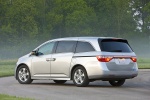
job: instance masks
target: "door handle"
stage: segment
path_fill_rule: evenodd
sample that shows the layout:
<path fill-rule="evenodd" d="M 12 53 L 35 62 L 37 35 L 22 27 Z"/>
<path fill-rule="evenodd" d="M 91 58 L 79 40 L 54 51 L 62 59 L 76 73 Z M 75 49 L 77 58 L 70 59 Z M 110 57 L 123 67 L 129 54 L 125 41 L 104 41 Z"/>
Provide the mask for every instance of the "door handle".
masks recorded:
<path fill-rule="evenodd" d="M 50 58 L 46 58 L 46 61 L 50 61 Z"/>
<path fill-rule="evenodd" d="M 46 61 L 55 61 L 57 59 L 55 58 L 46 58 Z"/>
<path fill-rule="evenodd" d="M 55 58 L 51 58 L 50 62 L 51 61 L 55 61 L 57 59 Z"/>

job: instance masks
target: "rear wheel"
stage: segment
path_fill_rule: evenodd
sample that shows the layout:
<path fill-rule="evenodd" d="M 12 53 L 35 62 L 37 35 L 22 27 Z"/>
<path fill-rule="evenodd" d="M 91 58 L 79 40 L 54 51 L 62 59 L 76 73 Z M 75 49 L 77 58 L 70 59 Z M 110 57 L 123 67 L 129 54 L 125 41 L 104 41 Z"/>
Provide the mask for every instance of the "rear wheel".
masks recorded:
<path fill-rule="evenodd" d="M 62 84 L 66 82 L 66 80 L 53 80 L 54 82 L 58 84 Z"/>
<path fill-rule="evenodd" d="M 33 80 L 31 78 L 30 72 L 27 66 L 26 65 L 22 65 L 18 68 L 17 73 L 17 79 L 19 83 L 24 84 L 30 84 Z"/>
<path fill-rule="evenodd" d="M 112 80 L 108 82 L 113 86 L 122 86 L 124 84 L 125 80 L 125 79 L 121 80 Z"/>
<path fill-rule="evenodd" d="M 75 85 L 79 87 L 84 87 L 88 85 L 89 83 L 89 81 L 86 70 L 81 66 L 80 66 L 76 68 L 75 68 L 73 72 L 72 78 Z"/>

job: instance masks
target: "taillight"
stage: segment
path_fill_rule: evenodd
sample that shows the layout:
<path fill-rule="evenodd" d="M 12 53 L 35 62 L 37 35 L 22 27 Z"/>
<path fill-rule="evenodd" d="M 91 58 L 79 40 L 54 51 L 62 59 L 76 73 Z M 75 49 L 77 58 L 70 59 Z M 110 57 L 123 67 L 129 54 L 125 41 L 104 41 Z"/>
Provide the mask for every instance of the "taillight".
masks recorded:
<path fill-rule="evenodd" d="M 136 57 L 132 57 L 130 58 L 133 62 L 137 62 L 137 58 Z"/>
<path fill-rule="evenodd" d="M 101 56 L 96 56 L 98 60 L 98 61 L 103 62 L 108 62 L 112 60 L 113 58 L 113 57 Z"/>

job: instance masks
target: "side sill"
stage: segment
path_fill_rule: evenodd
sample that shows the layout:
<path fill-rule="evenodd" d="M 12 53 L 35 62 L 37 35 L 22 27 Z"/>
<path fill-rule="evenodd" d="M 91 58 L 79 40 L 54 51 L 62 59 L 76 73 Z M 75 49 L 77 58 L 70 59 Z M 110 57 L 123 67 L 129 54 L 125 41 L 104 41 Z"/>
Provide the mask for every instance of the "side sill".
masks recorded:
<path fill-rule="evenodd" d="M 33 79 L 38 80 L 72 80 L 69 78 L 55 78 L 43 77 L 31 77 L 31 79 L 35 80 Z"/>

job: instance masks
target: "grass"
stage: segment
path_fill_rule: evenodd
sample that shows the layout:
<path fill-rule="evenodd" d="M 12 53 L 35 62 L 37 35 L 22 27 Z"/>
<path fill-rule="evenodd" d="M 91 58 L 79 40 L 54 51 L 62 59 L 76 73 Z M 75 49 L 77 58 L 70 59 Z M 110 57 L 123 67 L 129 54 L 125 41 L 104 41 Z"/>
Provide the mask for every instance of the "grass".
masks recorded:
<path fill-rule="evenodd" d="M 138 59 L 137 64 L 138 62 L 138 68 L 141 69 L 150 69 L 150 58 L 142 58 Z"/>
<path fill-rule="evenodd" d="M 32 100 L 34 99 L 24 98 L 14 96 L 4 95 L 6 94 L 0 94 L 0 100 Z"/>
<path fill-rule="evenodd" d="M 0 77 L 3 77 L 10 76 L 14 75 L 14 71 L 17 60 L 0 60 Z M 32 100 L 34 99 L 24 98 L 14 96 L 10 96 L 5 94 L 0 94 L 0 100 Z"/>
<path fill-rule="evenodd" d="M 3 77 L 10 76 L 14 75 L 14 71 L 16 64 L 17 60 L 0 60 L 0 77 Z M 139 58 L 137 62 L 138 64 L 138 68 L 141 69 L 150 69 L 150 58 Z"/>
<path fill-rule="evenodd" d="M 10 76 L 14 75 L 14 71 L 17 60 L 0 60 L 0 77 L 3 77 Z"/>
<path fill-rule="evenodd" d="M 14 71 L 17 60 L 0 60 L 0 77 L 3 77 L 10 76 L 14 75 Z M 150 69 L 150 59 L 146 58 L 139 58 L 141 59 L 137 59 L 139 60 L 137 61 L 139 69 Z M 33 99 L 26 98 L 22 98 L 14 96 L 4 95 L 6 94 L 0 94 L 0 100 L 31 100 Z"/>

